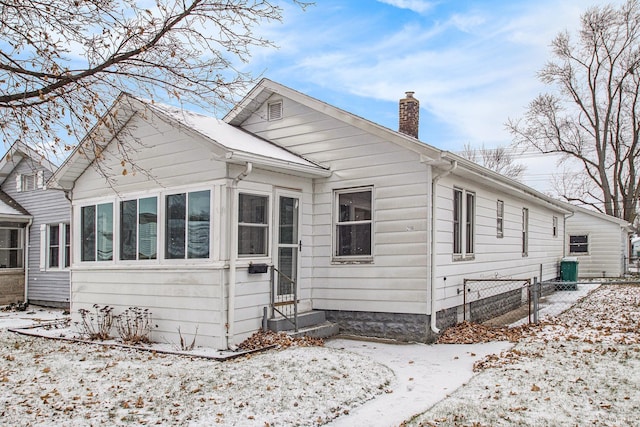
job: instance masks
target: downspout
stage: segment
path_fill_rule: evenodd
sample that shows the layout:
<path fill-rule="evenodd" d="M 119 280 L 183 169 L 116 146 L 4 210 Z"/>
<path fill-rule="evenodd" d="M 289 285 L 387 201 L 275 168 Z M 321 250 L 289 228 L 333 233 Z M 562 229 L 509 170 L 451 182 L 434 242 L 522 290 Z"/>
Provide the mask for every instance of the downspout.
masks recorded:
<path fill-rule="evenodd" d="M 244 179 L 252 172 L 253 166 L 251 162 L 247 162 L 245 170 L 234 178 L 230 186 L 230 199 L 229 204 L 230 208 L 228 214 L 228 231 L 227 235 L 230 236 L 229 271 L 229 277 L 227 301 L 226 343 L 227 349 L 231 348 L 231 343 L 234 333 L 235 290 L 236 284 L 236 270 L 238 246 L 238 229 L 235 225 L 236 212 L 237 188 L 238 182 Z"/>
<path fill-rule="evenodd" d="M 563 233 L 563 257 L 567 256 L 566 252 L 567 244 L 566 246 L 567 240 L 567 228 L 566 223 L 567 225 L 567 219 L 568 219 L 575 215 L 575 212 L 571 212 L 571 213 L 564 216 Z"/>
<path fill-rule="evenodd" d="M 33 222 L 33 218 L 30 218 L 26 226 L 25 235 L 26 233 L 25 239 L 24 263 L 23 261 L 24 268 L 24 278 L 25 282 L 24 289 L 24 300 L 25 306 L 28 302 L 29 275 L 29 246 L 31 235 L 30 237 L 31 227 Z"/>
<path fill-rule="evenodd" d="M 436 205 L 437 195 L 437 184 L 441 178 L 445 177 L 457 169 L 458 164 L 456 160 L 450 162 L 450 168 L 432 177 L 431 206 L 431 257 L 430 274 L 431 296 L 431 308 L 430 327 L 433 332 L 437 334 L 441 331 L 436 326 L 436 286 L 435 282 L 436 272 L 436 215 L 437 209 Z"/>

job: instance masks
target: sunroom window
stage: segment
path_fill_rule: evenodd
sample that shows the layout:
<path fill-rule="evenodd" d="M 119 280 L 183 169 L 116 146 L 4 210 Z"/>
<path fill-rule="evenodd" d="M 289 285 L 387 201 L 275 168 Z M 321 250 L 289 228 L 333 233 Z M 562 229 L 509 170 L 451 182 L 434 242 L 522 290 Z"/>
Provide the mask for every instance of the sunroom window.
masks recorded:
<path fill-rule="evenodd" d="M 211 196 L 209 190 L 166 195 L 165 250 L 165 259 L 194 259 L 209 258 L 210 252 L 210 233 L 211 209 L 210 204 Z"/>
<path fill-rule="evenodd" d="M 109 261 L 113 260 L 113 203 L 105 203 L 103 204 L 84 206 L 81 210 L 81 261 Z"/>
<path fill-rule="evenodd" d="M 157 197 L 150 197 L 134 200 L 130 200 L 121 202 L 120 207 L 120 260 L 148 260 L 157 258 Z"/>

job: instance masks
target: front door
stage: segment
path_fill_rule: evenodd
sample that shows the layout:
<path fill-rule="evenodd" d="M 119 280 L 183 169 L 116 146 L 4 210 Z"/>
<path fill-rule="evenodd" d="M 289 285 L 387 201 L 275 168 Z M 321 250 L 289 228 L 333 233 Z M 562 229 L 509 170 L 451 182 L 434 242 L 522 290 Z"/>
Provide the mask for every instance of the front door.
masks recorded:
<path fill-rule="evenodd" d="M 277 222 L 278 226 L 277 230 L 276 243 L 277 268 L 279 272 L 277 278 L 274 282 L 275 287 L 274 291 L 278 300 L 283 300 L 283 297 L 293 297 L 297 285 L 298 271 L 298 254 L 300 249 L 299 222 L 299 209 L 300 199 L 299 194 L 289 192 L 277 191 Z"/>

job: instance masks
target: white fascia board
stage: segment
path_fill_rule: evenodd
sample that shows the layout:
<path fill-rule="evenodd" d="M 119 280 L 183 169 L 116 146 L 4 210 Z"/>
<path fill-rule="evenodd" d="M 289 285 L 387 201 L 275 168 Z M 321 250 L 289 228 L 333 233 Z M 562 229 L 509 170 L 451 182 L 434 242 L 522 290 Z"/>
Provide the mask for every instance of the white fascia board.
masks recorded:
<path fill-rule="evenodd" d="M 245 163 L 250 162 L 268 169 L 283 173 L 290 173 L 296 175 L 300 175 L 315 178 L 324 178 L 332 175 L 331 171 L 320 167 L 316 167 L 274 159 L 265 158 L 248 153 L 238 152 L 228 152 L 225 157 L 230 162 Z"/>

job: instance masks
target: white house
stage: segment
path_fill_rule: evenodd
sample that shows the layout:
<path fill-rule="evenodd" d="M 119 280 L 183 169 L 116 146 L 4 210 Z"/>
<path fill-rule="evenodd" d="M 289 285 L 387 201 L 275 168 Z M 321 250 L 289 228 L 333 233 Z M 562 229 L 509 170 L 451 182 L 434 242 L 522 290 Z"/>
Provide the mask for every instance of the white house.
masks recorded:
<path fill-rule="evenodd" d="M 633 228 L 627 221 L 604 214 L 576 206 L 569 206 L 574 212 L 566 217 L 566 233 L 565 252 L 568 256 L 575 257 L 578 262 L 578 277 L 583 278 L 606 277 L 620 277 L 625 274 L 629 253 L 629 238 Z"/>
<path fill-rule="evenodd" d="M 114 306 L 116 312 L 132 306 L 147 308 L 154 314 L 153 339 L 177 340 L 178 326 L 184 336 L 198 333 L 197 344 L 228 349 L 262 327 L 264 308 L 270 305 L 270 294 L 291 294 L 295 288 L 300 312 L 322 312 L 346 332 L 430 342 L 441 328 L 460 320 L 464 278 L 556 278 L 558 262 L 564 257 L 565 216 L 572 211 L 565 205 L 530 188 L 416 139 L 418 104 L 410 92 L 400 105 L 400 132 L 393 131 L 264 78 L 222 121 L 122 95 L 98 126 L 92 130 L 54 176 L 50 184 L 65 190 L 73 205 L 72 315 L 95 304 Z M 271 283 L 267 265 L 294 279 L 294 285 L 280 279 Z"/>

